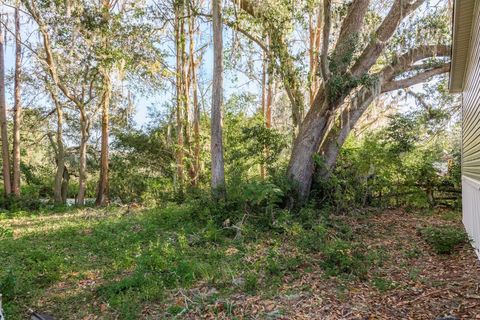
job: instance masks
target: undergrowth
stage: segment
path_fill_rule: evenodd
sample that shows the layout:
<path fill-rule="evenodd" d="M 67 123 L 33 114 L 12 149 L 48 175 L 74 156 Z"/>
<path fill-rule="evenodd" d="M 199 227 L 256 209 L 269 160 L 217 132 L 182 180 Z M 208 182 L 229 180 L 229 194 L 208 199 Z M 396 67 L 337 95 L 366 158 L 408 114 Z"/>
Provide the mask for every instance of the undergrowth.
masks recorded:
<path fill-rule="evenodd" d="M 420 233 L 423 238 L 432 248 L 437 254 L 451 254 L 455 248 L 464 244 L 468 242 L 468 238 L 464 230 L 459 228 L 447 226 L 441 226 L 439 227 L 426 227 L 420 230 Z"/>
<path fill-rule="evenodd" d="M 388 258 L 388 254 L 380 249 L 368 248 L 360 242 L 357 234 L 342 218 L 330 214 L 329 208 L 320 208 L 312 204 L 297 211 L 281 208 L 282 190 L 272 185 L 261 193 L 255 192 L 255 188 L 264 188 L 259 181 L 245 190 L 248 196 L 241 203 L 242 194 L 228 202 L 214 204 L 201 197 L 187 201 L 184 205 L 170 204 L 160 208 L 132 211 L 124 206 L 101 209 L 84 208 L 46 214 L 19 215 L 14 217 L 3 216 L 0 221 L 0 291 L 4 296 L 4 309 L 11 319 L 25 318 L 27 308 L 40 309 L 44 308 L 56 315 L 73 314 L 79 319 L 91 314 L 109 313 L 112 318 L 138 319 L 144 305 L 157 304 L 163 318 L 174 317 L 186 312 L 188 308 L 200 308 L 211 299 L 236 293 L 267 296 L 274 295 L 287 279 L 297 279 L 307 272 L 319 272 L 326 277 L 333 277 L 349 281 L 369 281 L 382 292 L 394 286 L 386 280 L 369 278 L 369 270 L 381 266 Z M 451 252 L 455 246 L 465 241 L 464 234 L 452 229 L 422 229 L 422 235 L 439 253 Z M 172 297 L 192 288 L 214 288 L 214 293 L 186 305 Z M 69 294 L 60 288 L 78 288 L 78 283 L 87 283 L 86 287 Z M 235 305 L 225 305 L 230 311 Z"/>

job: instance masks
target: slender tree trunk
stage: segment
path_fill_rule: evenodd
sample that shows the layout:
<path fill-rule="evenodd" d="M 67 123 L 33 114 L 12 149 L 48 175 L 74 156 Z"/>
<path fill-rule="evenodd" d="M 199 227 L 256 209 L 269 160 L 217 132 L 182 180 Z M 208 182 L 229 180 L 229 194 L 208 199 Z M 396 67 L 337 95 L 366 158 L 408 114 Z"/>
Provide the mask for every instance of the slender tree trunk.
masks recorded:
<path fill-rule="evenodd" d="M 103 68 L 102 74 L 103 88 L 101 103 L 102 113 L 102 123 L 101 146 L 100 169 L 100 173 L 97 192 L 96 203 L 97 206 L 102 206 L 108 204 L 109 188 L 109 114 L 112 87 L 111 82 L 109 71 Z"/>
<path fill-rule="evenodd" d="M 190 180 L 190 184 L 193 179 L 193 165 L 192 156 L 191 139 L 190 116 L 190 90 L 191 80 L 190 78 L 191 74 L 189 58 L 187 55 L 186 41 L 187 41 L 186 25 L 190 26 L 187 20 L 190 14 L 189 8 L 189 4 L 186 0 L 183 4 L 181 13 L 182 17 L 182 27 L 181 31 L 182 47 L 182 56 L 181 60 L 182 66 L 182 92 L 183 100 L 182 102 L 184 119 L 183 117 L 184 139 L 184 148 L 187 152 L 186 170 L 188 173 Z"/>
<path fill-rule="evenodd" d="M 267 86 L 266 91 L 265 114 L 265 124 L 267 129 L 272 129 L 272 108 L 274 96 L 273 87 L 274 89 L 274 79 L 273 60 L 269 59 L 267 67 Z M 270 151 L 268 147 L 269 146 L 265 146 L 265 159 L 269 159 L 270 155 Z"/>
<path fill-rule="evenodd" d="M 212 98 L 211 115 L 211 150 L 212 172 L 212 185 L 213 195 L 215 199 L 219 199 L 224 198 L 226 193 L 225 186 L 224 161 L 223 152 L 222 129 L 223 86 L 223 43 L 222 20 L 222 4 L 221 0 L 212 0 L 213 30 L 214 57 Z"/>
<path fill-rule="evenodd" d="M 431 185 L 426 188 L 427 199 L 430 207 L 433 208 L 435 207 L 435 203 L 434 190 Z"/>
<path fill-rule="evenodd" d="M 100 171 L 98 184 L 97 188 L 96 205 L 101 206 L 107 205 L 109 200 L 109 112 L 111 97 L 112 87 L 110 75 L 110 69 L 104 64 L 100 69 L 100 73 L 102 77 L 102 95 L 101 99 L 102 119 L 101 147 L 100 164 Z M 103 15 L 102 18 L 104 23 L 108 25 L 110 17 L 110 0 L 102 0 Z M 109 45 L 109 40 L 107 36 L 102 39 L 104 49 L 108 49 Z"/>
<path fill-rule="evenodd" d="M 65 149 L 63 139 L 63 107 L 59 102 L 54 92 L 52 90 L 51 93 L 56 109 L 57 120 L 57 124 L 56 145 L 57 143 L 56 152 L 56 162 L 57 168 L 55 177 L 54 188 L 54 199 L 55 203 L 64 203 L 62 196 L 62 183 L 64 174 L 65 166 Z M 53 139 L 52 142 L 53 145 Z"/>
<path fill-rule="evenodd" d="M 176 148 L 177 180 L 177 185 L 180 195 L 183 195 L 184 173 L 184 116 L 183 112 L 184 112 L 183 104 L 185 99 L 183 85 L 183 52 L 185 51 L 184 32 L 184 13 L 182 0 L 175 4 L 175 28 L 176 50 L 176 124 L 177 144 Z"/>
<path fill-rule="evenodd" d="M 10 171 L 9 148 L 8 142 L 7 119 L 7 110 L 5 96 L 5 79 L 4 44 L 4 37 L 3 30 L 0 24 L 0 131 L 2 142 L 3 177 L 4 187 L 4 192 L 6 196 L 11 196 L 11 182 Z"/>
<path fill-rule="evenodd" d="M 265 127 L 267 127 L 266 122 L 266 107 L 267 85 L 267 60 L 265 52 L 263 55 L 262 72 L 262 93 L 261 100 L 262 116 L 265 122 Z M 266 173 L 265 160 L 267 157 L 267 147 L 265 144 L 263 152 L 264 154 L 264 159 L 260 167 L 260 174 L 262 179 L 265 179 Z"/>
<path fill-rule="evenodd" d="M 271 66 L 272 64 L 270 60 L 269 62 L 268 74 L 267 89 L 266 110 L 265 116 L 266 120 L 266 128 L 271 130 L 272 126 L 272 116 L 273 94 L 273 88 L 274 84 L 273 69 Z"/>
<path fill-rule="evenodd" d="M 68 188 L 70 176 L 68 170 L 66 166 L 64 166 L 63 171 L 63 180 L 61 186 L 61 199 L 62 203 L 66 203 L 67 198 L 68 194 Z"/>
<path fill-rule="evenodd" d="M 318 31 L 314 19 L 314 13 L 310 13 L 309 16 L 309 75 L 310 79 L 309 80 L 310 84 L 309 89 L 309 99 L 310 107 L 313 103 L 316 90 L 316 70 L 318 62 L 316 57 L 317 53 L 316 40 Z"/>
<path fill-rule="evenodd" d="M 15 9 L 15 64 L 14 87 L 14 106 L 13 129 L 13 169 L 12 192 L 15 196 L 20 196 L 20 180 L 21 176 L 20 167 L 20 132 L 22 113 L 20 89 L 21 65 L 21 48 L 20 21 L 20 17 L 19 2 Z"/>
<path fill-rule="evenodd" d="M 189 36 L 189 40 L 190 44 L 189 48 L 190 60 L 191 84 L 193 96 L 193 124 L 194 146 L 193 173 L 192 185 L 195 187 L 198 186 L 198 182 L 200 174 L 200 154 L 201 150 L 200 139 L 200 111 L 198 95 L 197 70 L 197 64 L 195 56 L 195 44 L 194 40 L 195 34 L 195 17 L 191 13 L 190 9 Z"/>
<path fill-rule="evenodd" d="M 87 170 L 87 164 L 86 166 L 87 158 L 87 147 L 89 135 L 88 122 L 84 113 L 85 111 L 84 109 L 81 113 L 80 125 L 81 129 L 80 154 L 79 159 L 79 189 L 77 197 L 77 205 L 84 205 L 85 203 L 86 188 Z"/>

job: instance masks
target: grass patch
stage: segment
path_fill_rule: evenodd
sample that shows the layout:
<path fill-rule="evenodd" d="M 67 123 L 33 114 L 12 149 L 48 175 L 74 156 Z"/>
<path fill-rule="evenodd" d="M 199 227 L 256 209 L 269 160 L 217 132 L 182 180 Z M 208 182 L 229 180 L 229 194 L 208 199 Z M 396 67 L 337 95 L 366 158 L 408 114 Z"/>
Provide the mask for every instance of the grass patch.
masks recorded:
<path fill-rule="evenodd" d="M 127 215 L 119 208 L 104 210 L 83 209 L 61 214 L 57 213 L 43 216 L 17 217 L 0 221 L 2 230 L 13 230 L 8 237 L 0 237 L 0 260 L 2 264 L 0 271 L 0 290 L 4 296 L 4 309 L 10 319 L 24 318 L 25 306 L 35 309 L 47 309 L 55 315 L 74 314 L 80 316 L 92 311 L 82 300 L 97 301 L 108 304 L 123 319 L 138 318 L 142 302 L 162 299 L 170 289 L 187 288 L 200 281 L 227 287 L 232 275 L 240 272 L 243 254 L 225 256 L 225 246 L 235 246 L 233 240 L 225 236 L 221 229 L 210 224 L 208 219 L 197 215 L 189 206 L 174 206 L 163 209 L 155 209 Z M 77 282 L 83 278 L 95 285 L 79 292 Z M 71 287 L 75 295 L 69 296 L 56 292 L 56 287 Z M 46 297 L 53 302 L 51 306 L 37 305 L 39 300 Z"/>
<path fill-rule="evenodd" d="M 385 292 L 394 289 L 396 286 L 395 282 L 392 281 L 388 279 L 379 277 L 377 277 L 372 280 L 372 282 L 373 286 L 378 290 L 381 292 Z"/>
<path fill-rule="evenodd" d="M 314 209 L 304 210 L 300 216 L 280 216 L 272 227 L 256 228 L 256 221 L 243 225 L 243 238 L 235 237 L 236 233 L 214 220 L 209 212 L 192 205 L 173 205 L 165 208 L 144 210 L 133 213 L 121 208 L 92 209 L 88 208 L 38 215 L 24 215 L 1 219 L 0 224 L 1 230 L 10 230 L 0 238 L 0 290 L 4 296 L 4 308 L 8 318 L 17 319 L 25 318 L 28 308 L 49 313 L 58 318 L 71 314 L 80 319 L 93 314 L 104 318 L 141 319 L 145 306 L 154 306 L 156 316 L 163 318 L 176 318 L 208 304 L 224 311 L 235 307 L 229 301 L 232 294 L 244 293 L 270 299 L 275 296 L 286 281 L 295 281 L 306 273 L 323 271 L 324 275 L 344 282 L 369 280 L 372 286 L 381 292 L 393 289 L 396 285 L 387 279 L 367 276 L 370 272 L 389 261 L 388 251 L 383 245 L 369 246 L 361 242 L 358 234 L 340 217 L 331 217 Z M 440 247 L 439 251 L 445 252 L 466 240 L 458 229 L 426 228 L 420 233 L 430 244 Z M 422 254 L 417 247 L 403 252 L 405 257 L 414 259 Z M 179 302 L 178 293 L 192 294 L 188 304 Z M 307 284 L 303 291 L 310 290 Z M 203 291 L 215 293 L 205 295 Z"/>

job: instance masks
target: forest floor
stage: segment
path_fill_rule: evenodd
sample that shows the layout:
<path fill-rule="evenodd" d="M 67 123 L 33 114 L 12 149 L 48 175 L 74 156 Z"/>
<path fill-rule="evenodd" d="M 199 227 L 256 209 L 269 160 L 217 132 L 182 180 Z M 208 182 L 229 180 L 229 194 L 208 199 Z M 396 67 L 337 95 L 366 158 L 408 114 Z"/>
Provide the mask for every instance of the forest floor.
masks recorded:
<path fill-rule="evenodd" d="M 344 319 L 434 319 L 448 315 L 461 319 L 480 319 L 480 265 L 471 247 L 467 244 L 458 247 L 449 255 L 437 254 L 421 235 L 422 227 L 441 226 L 461 228 L 460 214 L 455 212 L 389 210 L 334 217 L 332 226 L 344 237 L 322 251 L 311 250 L 317 239 L 307 236 L 299 238 L 293 227 L 290 232 L 246 232 L 242 238 L 227 236 L 211 223 L 202 223 L 191 217 L 190 207 L 174 206 L 164 209 L 88 208 L 37 215 L 0 216 L 0 291 L 4 297 L 4 309 L 8 319 L 25 319 L 31 310 L 52 315 L 56 319 Z"/>

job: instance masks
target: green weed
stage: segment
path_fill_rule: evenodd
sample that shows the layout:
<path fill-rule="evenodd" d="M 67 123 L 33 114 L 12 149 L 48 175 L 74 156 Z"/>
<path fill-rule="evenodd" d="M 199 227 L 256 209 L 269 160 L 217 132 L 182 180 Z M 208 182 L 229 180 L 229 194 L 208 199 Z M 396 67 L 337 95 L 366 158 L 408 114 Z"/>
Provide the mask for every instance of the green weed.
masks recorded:
<path fill-rule="evenodd" d="M 423 238 L 433 249 L 437 254 L 451 254 L 454 250 L 456 248 L 466 243 L 468 239 L 464 230 L 459 228 L 446 226 L 442 226 L 440 227 L 427 227 L 420 230 L 420 233 Z"/>

